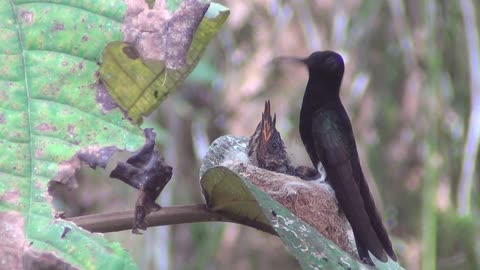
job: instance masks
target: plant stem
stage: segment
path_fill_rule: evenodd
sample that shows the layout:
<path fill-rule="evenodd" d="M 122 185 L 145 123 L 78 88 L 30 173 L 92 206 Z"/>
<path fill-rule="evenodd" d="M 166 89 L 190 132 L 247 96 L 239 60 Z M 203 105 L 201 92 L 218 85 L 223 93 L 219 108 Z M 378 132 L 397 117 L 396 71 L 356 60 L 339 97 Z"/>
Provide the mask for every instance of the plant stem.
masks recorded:
<path fill-rule="evenodd" d="M 424 178 L 422 188 L 422 229 L 421 227 L 422 235 L 422 268 L 420 269 L 432 270 L 436 269 L 436 262 L 437 256 L 436 252 L 437 246 L 437 216 L 436 197 L 438 185 L 438 165 L 435 157 L 436 153 L 431 150 L 436 148 L 433 145 L 435 139 L 433 138 L 431 142 L 427 142 L 429 150 L 429 160 L 427 160 L 427 166 L 425 170 Z"/>
<path fill-rule="evenodd" d="M 205 204 L 197 204 L 195 205 L 187 205 L 164 207 L 158 211 L 150 214 L 146 217 L 146 221 L 149 225 L 149 227 L 167 225 L 202 222 L 229 222 L 236 223 L 251 227 L 268 233 L 273 235 L 277 235 L 275 231 L 268 225 L 257 221 L 249 220 L 237 216 L 222 214 L 209 210 Z M 66 218 L 66 220 L 74 223 L 86 230 L 93 232 L 99 232 L 106 233 L 132 229 L 134 214 L 133 210 L 125 211 L 97 214 Z"/>
<path fill-rule="evenodd" d="M 425 148 L 425 165 L 422 184 L 422 212 L 421 235 L 422 252 L 421 265 L 421 269 L 428 270 L 433 270 L 437 269 L 437 225 L 438 220 L 437 205 L 437 197 L 439 172 L 442 164 L 444 162 L 441 154 L 439 135 L 441 125 L 441 121 L 439 117 L 442 113 L 444 101 L 442 96 L 437 93 L 439 88 L 442 75 L 442 53 L 439 47 L 435 45 L 437 41 L 437 34 L 440 28 L 438 23 L 439 13 L 438 2 L 434 1 L 425 1 L 423 6 L 424 22 L 427 35 L 425 39 L 425 44 L 430 44 L 425 57 L 427 81 L 424 90 L 425 109 L 424 107 L 425 118 L 430 123 L 425 131 L 424 140 L 423 144 Z"/>
<path fill-rule="evenodd" d="M 479 43 L 478 30 L 476 26 L 475 6 L 472 1 L 466 0 L 461 0 L 460 7 L 462 12 L 465 29 L 465 33 L 467 44 L 470 75 L 471 104 L 468 130 L 465 143 L 459 187 L 458 196 L 458 213 L 463 216 L 471 215 L 471 200 L 472 188 L 474 180 L 475 165 L 480 141 L 480 126 L 478 122 L 480 118 L 480 58 L 479 53 L 480 47 Z"/>

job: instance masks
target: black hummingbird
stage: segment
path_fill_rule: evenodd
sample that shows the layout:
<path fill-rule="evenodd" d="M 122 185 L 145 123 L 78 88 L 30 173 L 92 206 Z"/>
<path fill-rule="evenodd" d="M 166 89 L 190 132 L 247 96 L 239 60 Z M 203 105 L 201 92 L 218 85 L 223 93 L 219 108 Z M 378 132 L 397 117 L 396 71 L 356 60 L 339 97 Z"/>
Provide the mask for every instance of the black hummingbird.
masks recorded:
<path fill-rule="evenodd" d="M 369 252 L 382 261 L 386 262 L 388 258 L 386 254 L 395 261 L 396 257 L 391 242 L 378 212 L 361 168 L 357 151 L 353 130 L 347 113 L 340 99 L 339 93 L 344 71 L 344 63 L 342 58 L 338 53 L 331 51 L 319 51 L 313 53 L 305 59 L 290 58 L 301 62 L 308 67 L 309 77 L 304 95 L 300 115 L 300 123 L 299 128 L 301 137 L 305 147 L 314 166 L 318 168 L 320 161 L 325 169 L 330 184 L 334 190 L 340 207 L 343 211 L 351 226 L 353 231 L 359 256 L 362 261 L 373 264 L 369 256 Z"/>
<path fill-rule="evenodd" d="M 299 177 L 305 180 L 314 180 L 320 177 L 319 173 L 315 169 L 304 166 L 300 166 L 296 167 L 292 165 L 280 134 L 276 128 L 276 115 L 271 116 L 270 103 L 267 99 L 264 110 L 262 114 L 262 118 L 257 127 L 254 133 L 250 138 L 248 146 L 248 156 L 252 164 L 258 167 L 263 168 L 268 170 Z"/>

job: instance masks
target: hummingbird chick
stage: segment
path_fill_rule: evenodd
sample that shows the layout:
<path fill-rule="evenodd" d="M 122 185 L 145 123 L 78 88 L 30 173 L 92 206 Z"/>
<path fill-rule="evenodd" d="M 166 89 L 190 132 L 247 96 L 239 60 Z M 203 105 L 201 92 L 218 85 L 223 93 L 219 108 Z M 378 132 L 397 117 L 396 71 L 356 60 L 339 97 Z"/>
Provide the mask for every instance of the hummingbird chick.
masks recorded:
<path fill-rule="evenodd" d="M 264 112 L 262 114 L 262 118 L 257 127 L 254 133 L 250 138 L 248 146 L 248 156 L 252 164 L 258 167 L 272 171 L 299 177 L 304 180 L 314 180 L 320 178 L 320 176 L 317 170 L 304 166 L 300 166 L 296 167 L 292 166 L 284 143 L 279 133 L 276 129 L 276 114 L 272 118 L 270 110 L 270 102 L 267 100 L 265 104 Z"/>

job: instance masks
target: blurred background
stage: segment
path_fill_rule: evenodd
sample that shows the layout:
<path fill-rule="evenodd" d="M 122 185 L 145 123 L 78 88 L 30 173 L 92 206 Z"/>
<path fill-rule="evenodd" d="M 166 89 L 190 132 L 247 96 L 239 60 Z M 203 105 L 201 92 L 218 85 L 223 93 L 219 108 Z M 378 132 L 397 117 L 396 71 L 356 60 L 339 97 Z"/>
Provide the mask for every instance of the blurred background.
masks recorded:
<path fill-rule="evenodd" d="M 167 99 L 144 125 L 156 127 L 158 140 L 168 164 L 174 167 L 174 176 L 159 200 L 162 205 L 202 203 L 198 173 L 202 158 L 213 140 L 224 134 L 251 136 L 260 118 L 264 101 L 268 98 L 277 117 L 277 126 L 296 162 L 311 165 L 303 154 L 298 131 L 299 110 L 308 75 L 304 67 L 292 64 L 273 65 L 268 62 L 275 57 L 284 55 L 304 57 L 317 50 L 335 50 L 343 55 L 346 68 L 340 95 L 352 121 L 363 169 L 389 231 L 401 263 L 406 269 L 479 269 L 478 239 L 480 226 L 478 197 L 479 161 L 477 157 L 480 135 L 480 61 L 479 52 L 480 2 L 472 0 L 392 0 L 384 1 L 362 0 L 327 0 L 305 1 L 256 0 L 244 1 L 225 0 L 218 2 L 230 8 L 231 14 L 220 34 L 214 39 L 200 64 L 179 90 Z M 150 228 L 141 236 L 131 235 L 129 231 L 107 234 L 107 237 L 120 241 L 132 254 L 142 269 L 223 269 L 238 270 L 261 269 L 299 269 L 298 263 L 286 251 L 279 239 L 253 229 L 233 224 L 206 223 Z M 85 169 L 80 174 L 82 191 L 70 198 L 70 216 L 133 208 L 137 193 L 125 185 L 109 180 L 106 173 Z M 92 178 L 105 178 L 105 181 L 91 181 Z"/>

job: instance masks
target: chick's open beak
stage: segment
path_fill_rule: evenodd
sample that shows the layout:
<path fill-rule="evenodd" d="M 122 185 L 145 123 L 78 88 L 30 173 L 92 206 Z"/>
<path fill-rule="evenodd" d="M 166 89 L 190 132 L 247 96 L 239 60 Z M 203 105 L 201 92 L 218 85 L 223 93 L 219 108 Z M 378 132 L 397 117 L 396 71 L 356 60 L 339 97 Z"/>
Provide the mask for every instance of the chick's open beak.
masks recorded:
<path fill-rule="evenodd" d="M 264 111 L 262 115 L 262 138 L 264 142 L 267 142 L 271 137 L 275 129 L 276 118 L 275 114 L 272 120 L 272 118 L 270 110 L 270 102 L 268 99 L 265 103 L 265 107 Z"/>

